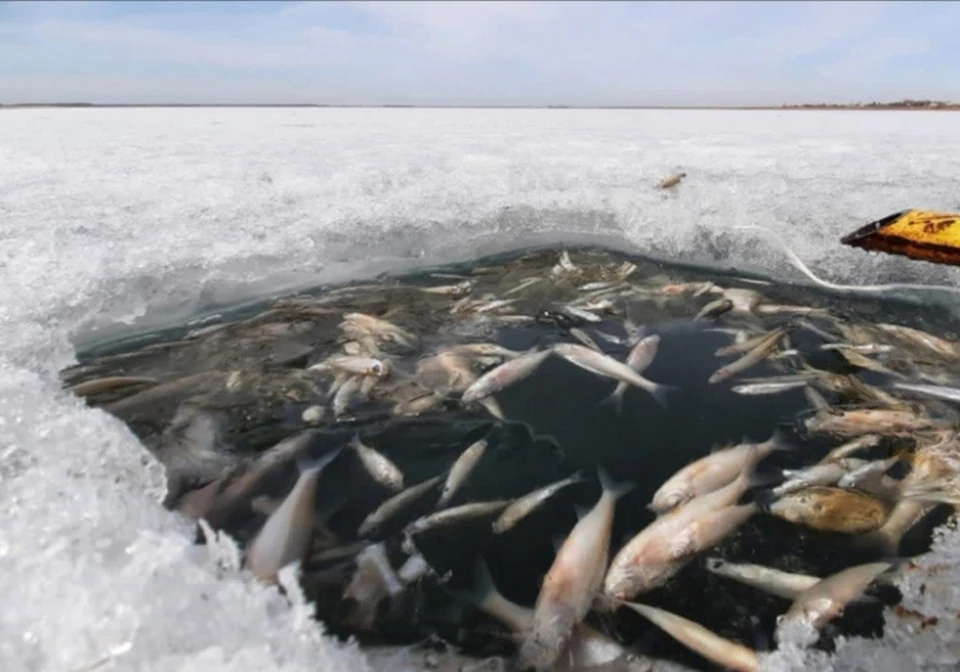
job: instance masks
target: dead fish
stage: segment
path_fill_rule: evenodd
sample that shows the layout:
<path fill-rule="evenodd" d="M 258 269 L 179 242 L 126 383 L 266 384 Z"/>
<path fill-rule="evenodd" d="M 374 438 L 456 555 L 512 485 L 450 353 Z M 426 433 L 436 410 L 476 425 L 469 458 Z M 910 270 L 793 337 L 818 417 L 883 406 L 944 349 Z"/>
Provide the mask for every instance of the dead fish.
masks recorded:
<path fill-rule="evenodd" d="M 852 469 L 837 482 L 838 487 L 858 489 L 865 492 L 881 495 L 892 495 L 891 488 L 895 491 L 897 487 L 897 481 L 885 477 L 885 473 L 901 460 L 899 456 L 894 456 L 886 459 L 867 462 Z"/>
<path fill-rule="evenodd" d="M 603 583 L 603 594 L 615 600 L 626 599 L 661 585 L 683 567 L 698 552 L 705 551 L 753 514 L 756 508 L 755 503 L 738 508 L 734 505 L 754 481 L 753 467 L 748 465 L 736 479 L 719 489 L 697 497 L 661 515 L 633 537 L 613 558 Z M 751 446 L 743 464 L 753 465 L 757 463 L 755 446 Z"/>
<path fill-rule="evenodd" d="M 362 383 L 362 378 L 359 376 L 352 376 L 345 381 L 337 391 L 333 398 L 332 404 L 335 418 L 338 418 L 344 415 L 348 409 L 354 398 L 358 393 Z"/>
<path fill-rule="evenodd" d="M 852 468 L 858 468 L 867 462 L 853 458 L 847 458 L 839 460 L 814 465 L 805 469 L 793 470 L 783 470 L 782 474 L 787 480 L 779 486 L 775 487 L 770 491 L 777 497 L 782 497 L 787 494 L 805 489 L 814 486 L 827 486 L 836 485 L 848 472 Z"/>
<path fill-rule="evenodd" d="M 758 291 L 744 288 L 727 288 L 723 290 L 723 297 L 731 302 L 733 312 L 743 314 L 751 314 L 755 312 L 762 301 L 763 297 Z"/>
<path fill-rule="evenodd" d="M 467 447 L 456 460 L 450 470 L 438 501 L 437 508 L 442 508 L 448 503 L 467 480 L 486 451 L 488 443 L 484 438 Z"/>
<path fill-rule="evenodd" d="M 471 357 L 492 357 L 504 359 L 514 359 L 524 353 L 509 349 L 494 343 L 467 343 L 450 346 L 443 352 L 449 352 L 459 355 L 465 355 Z"/>
<path fill-rule="evenodd" d="M 720 298 L 708 303 L 695 315 L 694 320 L 700 320 L 714 318 L 732 310 L 734 303 L 726 298 Z"/>
<path fill-rule="evenodd" d="M 386 320 L 362 313 L 355 312 L 343 315 L 340 327 L 349 337 L 358 339 L 363 336 L 370 335 L 386 341 L 391 341 L 411 349 L 417 341 L 414 335 L 402 328 Z"/>
<path fill-rule="evenodd" d="M 348 355 L 333 355 L 325 360 L 308 368 L 308 371 L 323 371 L 331 369 L 353 375 L 368 376 L 382 376 L 385 367 L 384 362 L 379 359 L 371 357 Z"/>
<path fill-rule="evenodd" d="M 572 476 L 538 489 L 514 501 L 493 524 L 492 528 L 494 533 L 501 534 L 513 528 L 524 518 L 531 513 L 559 491 L 568 486 L 585 481 L 586 477 L 582 472 L 578 472 Z"/>
<path fill-rule="evenodd" d="M 640 339 L 629 352 L 625 364 L 638 374 L 642 374 L 652 363 L 656 356 L 660 341 L 660 336 L 655 334 Z M 623 398 L 629 386 L 627 382 L 620 382 L 614 391 L 603 403 L 612 403 L 619 413 L 622 409 Z"/>
<path fill-rule="evenodd" d="M 421 293 L 460 298 L 471 293 L 473 286 L 473 282 L 468 279 L 452 285 L 425 287 L 418 288 Z"/>
<path fill-rule="evenodd" d="M 378 483 L 396 492 L 404 490 L 404 475 L 395 464 L 380 452 L 362 443 L 358 434 L 355 434 L 349 445 L 357 455 L 366 472 Z"/>
<path fill-rule="evenodd" d="M 74 395 L 81 397 L 90 397 L 124 388 L 145 385 L 154 385 L 160 383 L 157 379 L 149 377 L 119 376 L 94 379 L 76 384 L 68 388 Z"/>
<path fill-rule="evenodd" d="M 551 270 L 551 275 L 560 275 L 566 273 L 571 273 L 577 271 L 578 269 L 573 263 L 567 250 L 563 250 L 560 255 L 558 262 Z"/>
<path fill-rule="evenodd" d="M 889 518 L 890 506 L 876 497 L 857 491 L 825 486 L 816 486 L 788 494 L 769 504 L 765 500 L 763 504 L 771 514 L 782 519 L 814 529 L 854 535 L 867 533 L 880 527 Z M 764 493 L 759 493 L 758 499 L 765 497 Z"/>
<path fill-rule="evenodd" d="M 408 537 L 432 531 L 436 529 L 461 523 L 475 518 L 498 513 L 508 506 L 512 500 L 496 500 L 481 502 L 473 502 L 450 508 L 444 509 L 422 517 L 409 524 L 404 530 L 404 534 Z"/>
<path fill-rule="evenodd" d="M 502 296 L 506 297 L 516 293 L 518 293 L 542 281 L 542 278 L 538 277 L 530 277 L 522 281 L 517 285 L 510 289 L 503 292 Z"/>
<path fill-rule="evenodd" d="M 244 565 L 260 580 L 266 582 L 275 582 L 279 570 L 292 562 L 303 559 L 308 551 L 315 517 L 314 503 L 317 481 L 324 468 L 340 454 L 341 450 L 337 449 L 310 463 L 300 465 L 301 473 L 296 483 L 281 505 L 267 520 L 247 549 Z"/>
<path fill-rule="evenodd" d="M 763 339 L 750 351 L 739 359 L 720 368 L 708 379 L 708 383 L 713 384 L 723 381 L 756 365 L 771 355 L 778 345 L 779 341 L 787 334 L 786 328 L 779 328 L 772 331 L 767 337 Z"/>
<path fill-rule="evenodd" d="M 316 425 L 321 422 L 325 413 L 325 410 L 323 406 L 313 405 L 304 410 L 301 415 L 301 418 L 304 423 L 311 425 Z"/>
<path fill-rule="evenodd" d="M 850 437 L 865 434 L 875 434 L 889 435 L 906 434 L 922 430 L 936 428 L 942 424 L 931 419 L 906 410 L 886 409 L 853 409 L 827 413 L 821 412 L 803 421 L 808 432 Z"/>
<path fill-rule="evenodd" d="M 928 513 L 936 508 L 936 504 L 908 499 L 897 502 L 886 521 L 880 528 L 855 539 L 855 545 L 861 548 L 872 548 L 888 557 L 897 556 L 903 536 Z"/>
<path fill-rule="evenodd" d="M 569 304 L 562 307 L 561 312 L 565 313 L 570 316 L 584 321 L 588 323 L 597 323 L 602 322 L 602 318 L 587 309 L 578 307 Z"/>
<path fill-rule="evenodd" d="M 416 416 L 434 409 L 442 403 L 443 399 L 442 397 L 432 392 L 427 393 L 416 397 L 399 402 L 396 404 L 392 412 L 396 416 Z"/>
<path fill-rule="evenodd" d="M 415 380 L 426 389 L 432 390 L 439 395 L 445 397 L 457 392 L 461 393 L 476 381 L 477 377 L 474 373 L 468 360 L 465 356 L 451 351 L 444 351 L 418 362 L 415 373 Z"/>
<path fill-rule="evenodd" d="M 667 177 L 662 180 L 658 183 L 658 188 L 664 190 L 671 189 L 677 186 L 686 175 L 686 172 L 680 172 Z"/>
<path fill-rule="evenodd" d="M 918 394 L 956 403 L 960 403 L 960 389 L 951 387 L 934 385 L 905 383 L 897 381 L 893 383 L 893 388 L 899 390 Z"/>
<path fill-rule="evenodd" d="M 779 596 L 792 601 L 822 579 L 818 577 L 787 572 L 754 564 L 740 563 L 732 563 L 719 558 L 708 558 L 705 563 L 707 570 L 717 575 L 726 577 L 759 589 L 767 593 Z"/>
<path fill-rule="evenodd" d="M 650 393 L 661 406 L 666 407 L 667 398 L 672 386 L 655 383 L 646 379 L 625 364 L 618 361 L 613 358 L 580 345 L 569 343 L 561 343 L 553 346 L 552 351 L 560 357 L 581 368 L 594 374 L 609 378 L 635 386 Z"/>
<path fill-rule="evenodd" d="M 740 672 L 755 672 L 760 669 L 760 656 L 756 651 L 721 637 L 704 627 L 690 620 L 664 610 L 640 603 L 622 602 L 627 607 L 646 618 L 683 645 L 721 667 Z"/>
<path fill-rule="evenodd" d="M 658 513 L 663 513 L 698 496 L 712 492 L 732 482 L 746 470 L 752 470 L 758 462 L 777 450 L 790 450 L 781 441 L 778 433 L 767 441 L 759 444 L 744 443 L 715 451 L 685 466 L 664 482 L 654 494 L 649 509 Z"/>
<path fill-rule="evenodd" d="M 885 354 L 891 352 L 897 348 L 888 344 L 872 343 L 862 344 L 838 343 L 827 343 L 820 345 L 819 349 L 827 351 L 832 350 L 846 350 L 856 352 L 865 355 L 870 355 Z"/>
<path fill-rule="evenodd" d="M 794 380 L 796 381 L 780 382 L 750 383 L 735 385 L 730 389 L 735 393 L 746 396 L 755 396 L 775 394 L 804 387 L 808 384 L 808 380 Z"/>
<path fill-rule="evenodd" d="M 598 352 L 603 352 L 599 346 L 587 333 L 576 327 L 571 327 L 568 331 L 569 334 L 574 337 L 586 346 Z"/>
<path fill-rule="evenodd" d="M 445 478 L 447 474 L 441 474 L 410 487 L 387 500 L 365 518 L 357 532 L 359 537 L 366 537 L 377 532 L 383 525 L 415 502 Z"/>
<path fill-rule="evenodd" d="M 541 671 L 552 669 L 569 642 L 577 625 L 582 622 L 602 584 L 609 551 L 610 535 L 616 501 L 633 488 L 633 484 L 615 484 L 603 469 L 598 468 L 598 477 L 602 486 L 602 494 L 590 512 L 580 518 L 560 548 L 550 569 L 543 580 L 534 611 L 533 625 L 520 650 L 521 667 L 532 666 Z"/>
<path fill-rule="evenodd" d="M 956 345 L 946 340 L 915 328 L 898 325 L 880 323 L 873 326 L 884 331 L 911 343 L 921 345 L 930 351 L 948 359 L 954 359 L 959 355 Z"/>
<path fill-rule="evenodd" d="M 531 632 L 534 621 L 534 609 L 516 604 L 506 598 L 498 591 L 486 566 L 481 559 L 476 565 L 474 587 L 464 597 L 481 611 L 505 625 L 512 631 L 514 640 L 521 640 Z M 614 640 L 588 625 L 581 623 L 575 627 L 568 646 L 553 669 L 574 672 L 603 665 L 619 659 L 627 653 L 623 647 Z"/>
<path fill-rule="evenodd" d="M 798 596 L 786 613 L 777 619 L 775 638 L 779 642 L 782 638 L 784 629 L 793 623 L 803 622 L 818 630 L 827 623 L 842 614 L 848 604 L 861 595 L 878 576 L 893 567 L 892 562 L 873 562 L 849 568 L 828 577 L 818 582 Z"/>
<path fill-rule="evenodd" d="M 486 373 L 474 382 L 462 395 L 462 401 L 467 404 L 495 393 L 520 381 L 532 374 L 550 355 L 552 351 L 548 349 L 546 350 L 528 352 L 501 365 Z"/>
<path fill-rule="evenodd" d="M 847 442 L 840 446 L 831 450 L 820 462 L 823 463 L 840 460 L 862 450 L 878 446 L 882 440 L 881 436 L 874 434 L 867 434 L 851 441 Z"/>

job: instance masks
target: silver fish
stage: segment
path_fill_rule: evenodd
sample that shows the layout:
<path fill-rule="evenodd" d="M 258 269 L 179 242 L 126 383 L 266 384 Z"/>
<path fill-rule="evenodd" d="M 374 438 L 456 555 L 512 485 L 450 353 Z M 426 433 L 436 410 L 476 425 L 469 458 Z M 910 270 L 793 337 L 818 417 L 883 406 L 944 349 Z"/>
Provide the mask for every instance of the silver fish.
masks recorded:
<path fill-rule="evenodd" d="M 897 382 L 893 382 L 893 388 L 899 390 L 914 393 L 956 403 L 960 403 L 960 389 L 956 388 L 943 386 L 922 384 L 916 384 Z"/>
<path fill-rule="evenodd" d="M 705 563 L 706 568 L 712 573 L 732 579 L 774 595 L 793 600 L 805 591 L 821 580 L 820 577 L 791 573 L 754 564 L 740 563 L 732 563 L 719 558 L 708 558 Z"/>
<path fill-rule="evenodd" d="M 370 447 L 363 444 L 358 435 L 355 435 L 351 441 L 350 446 L 356 453 L 365 470 L 378 483 L 396 492 L 403 490 L 404 486 L 404 475 L 396 465 L 381 453 Z"/>
<path fill-rule="evenodd" d="M 754 396 L 776 394 L 806 386 L 808 381 L 804 380 L 782 382 L 751 383 L 736 385 L 731 388 L 734 393 L 746 396 Z"/>
<path fill-rule="evenodd" d="M 462 401 L 467 404 L 495 393 L 520 381 L 532 374 L 551 354 L 551 349 L 540 351 L 532 351 L 511 360 L 486 373 L 474 382 L 462 395 Z"/>
<path fill-rule="evenodd" d="M 487 440 L 481 439 L 468 447 L 457 459 L 451 468 L 436 507 L 443 509 L 467 480 L 487 449 Z"/>
<path fill-rule="evenodd" d="M 652 382 L 641 376 L 628 366 L 606 355 L 577 344 L 561 343 L 553 346 L 552 351 L 560 357 L 581 368 L 597 375 L 610 378 L 633 385 L 650 393 L 658 403 L 665 407 L 670 386 Z"/>
<path fill-rule="evenodd" d="M 758 343 L 755 348 L 739 359 L 718 369 L 707 381 L 711 384 L 721 382 L 752 367 L 770 356 L 787 333 L 786 329 L 780 328 L 774 330 Z"/>
<path fill-rule="evenodd" d="M 602 352 L 601 349 L 594 339 L 593 339 L 584 331 L 576 327 L 573 327 L 568 330 L 570 334 L 586 346 L 598 352 Z"/>
<path fill-rule="evenodd" d="M 445 478 L 446 474 L 441 474 L 408 488 L 387 500 L 365 518 L 358 530 L 358 536 L 365 537 L 375 533 L 388 521 L 411 505 Z"/>
<path fill-rule="evenodd" d="M 507 508 L 493 524 L 492 528 L 495 533 L 503 533 L 511 529 L 524 518 L 563 488 L 587 480 L 581 471 L 572 476 L 538 489 L 518 499 Z"/>
<path fill-rule="evenodd" d="M 303 465 L 298 480 L 283 502 L 268 518 L 247 549 L 245 560 L 246 567 L 259 579 L 265 582 L 276 582 L 278 571 L 292 562 L 303 559 L 309 548 L 315 517 L 314 501 L 318 479 L 324 468 L 340 454 L 341 450 L 336 449 L 309 465 Z"/>
<path fill-rule="evenodd" d="M 643 604 L 627 602 L 621 603 L 651 621 L 661 629 L 682 644 L 709 660 L 725 668 L 739 672 L 755 672 L 760 669 L 760 656 L 756 651 L 721 637 L 704 627 L 690 620 L 667 611 Z"/>
<path fill-rule="evenodd" d="M 352 376 L 345 381 L 337 391 L 333 399 L 332 407 L 333 405 L 334 416 L 338 418 L 344 415 L 361 387 L 362 379 L 360 376 Z"/>
<path fill-rule="evenodd" d="M 625 364 L 638 374 L 642 374 L 652 363 L 656 356 L 660 341 L 660 335 L 653 334 L 645 337 L 638 341 L 628 354 Z M 620 382 L 607 400 L 614 405 L 618 412 L 622 409 L 623 398 L 629 386 L 627 382 Z"/>
<path fill-rule="evenodd" d="M 510 504 L 512 500 L 494 500 L 496 501 L 474 502 L 441 510 L 415 520 L 404 529 L 404 533 L 407 537 L 420 534 L 475 518 L 500 512 Z"/>
<path fill-rule="evenodd" d="M 534 612 L 533 626 L 520 649 L 521 667 L 532 666 L 539 670 L 551 670 L 572 638 L 574 630 L 586 615 L 602 583 L 608 556 L 612 521 L 617 500 L 634 486 L 613 483 L 601 468 L 598 472 L 603 489 L 601 496 L 591 511 L 580 519 L 561 546 L 552 565 L 543 580 Z"/>

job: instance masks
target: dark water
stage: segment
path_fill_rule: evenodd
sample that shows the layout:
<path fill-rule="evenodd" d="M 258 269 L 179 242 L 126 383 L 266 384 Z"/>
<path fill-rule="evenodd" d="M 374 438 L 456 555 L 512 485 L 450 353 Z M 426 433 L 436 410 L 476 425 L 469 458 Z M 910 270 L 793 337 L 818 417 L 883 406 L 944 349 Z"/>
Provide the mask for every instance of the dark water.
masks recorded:
<path fill-rule="evenodd" d="M 393 418 L 381 403 L 357 408 L 355 421 L 322 425 L 309 450 L 317 455 L 346 444 L 356 434 L 396 463 L 410 485 L 444 472 L 466 446 L 486 435 L 491 447 L 452 504 L 516 497 L 581 470 L 591 478 L 563 491 L 505 535 L 493 535 L 488 518 L 418 537 L 417 546 L 439 575 L 449 575 L 444 585 L 429 581 L 419 584 L 391 607 L 383 607 L 375 632 L 355 632 L 343 623 L 347 608 L 339 599 L 343 584 L 304 581 L 330 631 L 367 641 L 414 642 L 434 633 L 476 655 L 512 652 L 500 626 L 476 610 L 460 594 L 471 589 L 477 560 L 483 558 L 502 594 L 519 604 L 533 605 L 543 576 L 553 562 L 555 540 L 562 540 L 576 522 L 575 506 L 590 508 L 598 498 L 597 467 L 606 468 L 614 479 L 636 485 L 617 505 L 611 554 L 654 519 L 646 507 L 656 489 L 679 468 L 722 444 L 765 440 L 778 430 L 795 449 L 774 454 L 761 465 L 764 472 L 813 464 L 840 441 L 805 436 L 797 422 L 811 413 L 802 389 L 766 396 L 741 396 L 730 391 L 732 381 L 708 386 L 707 379 L 723 362 L 713 352 L 731 342 L 729 335 L 709 331 L 710 327 L 757 323 L 767 328 L 783 323 L 787 316 L 746 317 L 729 315 L 697 323 L 690 319 L 712 296 L 657 304 L 638 300 L 625 307 L 650 332 L 662 335 L 658 356 L 643 376 L 675 387 L 664 409 L 642 390 L 628 389 L 621 412 L 600 403 L 617 385 L 552 356 L 532 376 L 496 396 L 508 420 L 499 423 L 485 412 L 464 410 L 452 401 L 443 409 L 412 418 Z M 664 587 L 636 598 L 699 622 L 723 636 L 763 651 L 771 648 L 776 617 L 790 607 L 787 601 L 706 572 L 701 558 L 691 563 Z M 708 555 L 822 576 L 879 556 L 856 547 L 847 536 L 813 531 L 760 513 Z M 634 258 L 639 279 L 668 274 L 673 281 L 702 281 L 756 288 L 771 302 L 826 307 L 836 317 L 858 322 L 899 322 L 941 334 L 959 331 L 937 309 L 873 298 L 855 303 L 805 288 L 777 285 L 759 286 L 687 268 L 672 268 Z M 333 463 L 322 477 L 317 506 L 320 511 L 337 510 L 327 524 L 343 541 L 351 541 L 363 519 L 391 493 L 374 482 L 351 454 Z M 229 443 L 239 453 L 254 453 L 303 428 L 299 413 L 318 399 L 271 399 L 266 413 L 251 413 L 248 406 L 230 409 Z M 629 647 L 701 669 L 716 669 L 641 618 L 623 610 L 611 618 L 589 618 Z M 130 375 L 176 370 L 179 375 L 205 364 L 217 368 L 216 357 L 169 353 L 123 360 L 123 364 L 97 368 L 97 358 L 134 350 L 130 342 L 106 345 L 81 355 L 81 364 L 103 373 Z M 540 321 L 499 327 L 487 338 L 458 338 L 461 342 L 491 340 L 517 350 L 573 340 L 563 325 Z M 492 276 L 544 273 L 556 259 L 556 250 L 525 251 L 451 268 L 445 271 L 469 275 L 475 266 L 503 268 Z M 878 636 L 883 631 L 880 604 L 854 607 L 827 628 L 821 646 L 829 648 L 835 634 Z M 411 303 L 395 322 L 420 334 L 426 343 L 448 343 L 455 339 L 434 316 L 438 304 Z M 336 351 L 336 319 L 319 318 L 307 341 L 314 351 L 277 369 L 299 369 Z M 823 340 L 813 332 L 798 330 L 790 338 L 812 366 L 835 371 L 853 371 L 838 355 L 814 351 Z M 404 524 L 433 508 L 434 495 L 382 532 L 396 568 L 405 560 L 397 533 Z M 907 556 L 925 552 L 932 527 L 947 515 L 938 510 L 910 532 L 900 551 Z M 247 513 L 227 522 L 226 528 L 245 544 L 261 525 L 264 517 Z M 297 477 L 292 464 L 265 482 L 259 492 L 282 497 Z M 183 339 L 188 327 L 177 327 L 139 339 L 135 347 Z M 622 317 L 609 315 L 602 323 L 582 326 L 585 332 L 623 335 Z M 521 305 L 531 314 L 551 305 L 551 294 L 531 294 Z M 441 283 L 423 273 L 388 279 L 397 286 Z M 745 376 L 783 375 L 790 369 L 766 363 L 752 368 Z M 596 337 L 601 349 L 623 361 L 628 349 Z M 270 307 L 266 303 L 224 317 L 229 320 L 247 319 Z M 619 263 L 624 256 L 587 250 L 605 263 Z M 155 432 L 126 418 L 149 445 Z M 859 371 L 864 381 L 883 382 L 882 375 Z M 877 592 L 883 602 L 897 599 L 887 591 Z M 373 302 L 363 309 L 377 315 L 380 307 Z M 305 574 L 323 569 L 306 565 Z"/>

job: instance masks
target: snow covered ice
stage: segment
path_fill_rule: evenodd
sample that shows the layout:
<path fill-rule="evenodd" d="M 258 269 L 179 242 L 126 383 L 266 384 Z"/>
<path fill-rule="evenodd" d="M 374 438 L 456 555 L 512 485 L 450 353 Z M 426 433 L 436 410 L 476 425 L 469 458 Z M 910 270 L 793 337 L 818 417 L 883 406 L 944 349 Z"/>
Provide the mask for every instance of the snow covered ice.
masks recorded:
<path fill-rule="evenodd" d="M 841 247 L 840 236 L 867 222 L 906 208 L 960 210 L 960 116 L 953 113 L 892 112 L 274 109 L 22 109 L 0 111 L 0 503 L 0 584 L 5 604 L 0 620 L 0 659 L 5 670 L 363 670 L 368 665 L 356 646 L 336 644 L 296 606 L 237 570 L 228 539 L 211 549 L 192 546 L 192 526 L 161 507 L 163 472 L 122 422 L 61 391 L 56 372 L 74 361 L 74 348 L 135 322 L 138 329 L 196 314 L 235 299 L 400 268 L 463 259 L 541 239 L 604 238 L 668 258 L 760 270 L 787 279 L 801 279 L 778 248 L 735 226 L 749 224 L 775 229 L 813 270 L 835 282 L 960 284 L 960 271 Z M 934 552 L 906 575 L 904 608 L 939 620 L 922 628 L 919 619 L 889 610 L 886 641 L 842 641 L 834 658 L 787 649 L 771 656 L 771 668 L 856 670 L 957 669 L 960 538 L 946 531 Z M 674 194 L 655 190 L 657 181 L 680 169 L 689 175 Z"/>

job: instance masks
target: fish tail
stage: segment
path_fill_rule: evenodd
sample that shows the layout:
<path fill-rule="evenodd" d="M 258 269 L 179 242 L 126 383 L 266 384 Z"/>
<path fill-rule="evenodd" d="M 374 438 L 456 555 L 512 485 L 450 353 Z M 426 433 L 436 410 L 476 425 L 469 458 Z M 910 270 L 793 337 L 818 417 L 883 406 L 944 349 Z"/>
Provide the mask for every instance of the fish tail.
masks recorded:
<path fill-rule="evenodd" d="M 629 482 L 617 482 L 613 481 L 607 470 L 603 466 L 598 466 L 597 471 L 598 479 L 605 494 L 609 494 L 616 499 L 618 499 L 635 488 L 635 483 Z"/>
<path fill-rule="evenodd" d="M 623 407 L 623 400 L 627 387 L 620 384 L 610 395 L 606 397 L 597 404 L 598 409 L 599 408 L 607 406 L 612 406 L 618 415 L 622 413 Z"/>
<path fill-rule="evenodd" d="M 664 384 L 655 384 L 650 390 L 650 394 L 661 407 L 666 410 L 668 406 L 668 396 L 679 389 L 678 387 Z"/>
<path fill-rule="evenodd" d="M 772 445 L 774 451 L 779 452 L 791 452 L 797 450 L 799 446 L 787 439 L 786 433 L 782 426 L 778 425 L 774 430 L 769 441 Z"/>
<path fill-rule="evenodd" d="M 343 450 L 342 447 L 333 450 L 318 458 L 298 458 L 297 465 L 300 472 L 318 471 L 322 470 L 337 458 Z"/>

